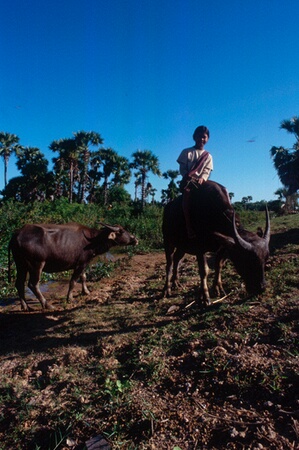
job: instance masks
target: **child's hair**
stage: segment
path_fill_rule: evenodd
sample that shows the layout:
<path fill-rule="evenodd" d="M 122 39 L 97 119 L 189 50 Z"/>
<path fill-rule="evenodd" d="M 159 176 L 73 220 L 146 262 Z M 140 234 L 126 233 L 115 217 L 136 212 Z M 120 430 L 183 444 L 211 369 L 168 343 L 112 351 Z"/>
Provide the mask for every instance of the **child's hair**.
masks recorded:
<path fill-rule="evenodd" d="M 201 125 L 196 128 L 193 134 L 193 138 L 195 142 L 196 141 L 198 136 L 203 134 L 207 134 L 208 137 L 210 137 L 210 133 L 208 128 L 205 126 Z"/>

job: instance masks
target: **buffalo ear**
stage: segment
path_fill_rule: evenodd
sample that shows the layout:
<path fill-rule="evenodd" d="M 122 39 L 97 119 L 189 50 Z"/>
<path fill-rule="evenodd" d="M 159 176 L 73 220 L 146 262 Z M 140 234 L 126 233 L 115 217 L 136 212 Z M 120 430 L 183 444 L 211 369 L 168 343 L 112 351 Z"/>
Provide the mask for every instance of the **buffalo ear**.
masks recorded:
<path fill-rule="evenodd" d="M 262 238 L 264 234 L 262 229 L 263 228 L 259 227 L 257 229 L 257 235 Z"/>
<path fill-rule="evenodd" d="M 108 236 L 108 240 L 109 239 L 114 241 L 116 238 L 116 233 L 115 232 L 111 232 Z"/>
<path fill-rule="evenodd" d="M 231 248 L 235 246 L 235 242 L 233 238 L 228 236 L 226 236 L 218 232 L 213 232 L 214 235 L 218 241 L 219 242 L 226 247 L 230 247 Z"/>

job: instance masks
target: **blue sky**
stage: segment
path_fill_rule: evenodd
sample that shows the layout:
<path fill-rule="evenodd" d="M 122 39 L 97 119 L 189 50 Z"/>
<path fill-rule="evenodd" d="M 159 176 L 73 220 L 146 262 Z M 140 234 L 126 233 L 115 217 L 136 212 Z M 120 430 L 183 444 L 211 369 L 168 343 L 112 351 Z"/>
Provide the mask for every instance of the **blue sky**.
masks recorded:
<path fill-rule="evenodd" d="M 298 0 L 142 0 L 10 0 L 1 2 L 2 11 L 0 47 L 1 55 L 0 96 L 0 130 L 19 135 L 21 144 L 40 148 L 50 162 L 55 155 L 47 147 L 54 140 L 70 136 L 80 130 L 100 132 L 105 144 L 129 159 L 137 149 L 150 150 L 159 158 L 161 171 L 178 168 L 176 161 L 181 149 L 193 145 L 192 135 L 196 126 L 204 124 L 210 129 L 210 140 L 205 148 L 213 154 L 214 168 L 211 178 L 226 186 L 229 191 L 235 193 L 234 202 L 250 194 L 254 201 L 275 199 L 274 191 L 281 186 L 268 151 L 273 145 L 291 147 L 295 139 L 279 128 L 281 121 L 299 115 Z M 149 180 L 157 190 L 157 199 L 167 184 L 166 180 L 152 175 Z M 18 175 L 13 157 L 8 170 L 9 178 Z M 0 165 L 0 189 L 3 188 L 3 161 Z M 133 194 L 133 183 L 126 188 Z"/>

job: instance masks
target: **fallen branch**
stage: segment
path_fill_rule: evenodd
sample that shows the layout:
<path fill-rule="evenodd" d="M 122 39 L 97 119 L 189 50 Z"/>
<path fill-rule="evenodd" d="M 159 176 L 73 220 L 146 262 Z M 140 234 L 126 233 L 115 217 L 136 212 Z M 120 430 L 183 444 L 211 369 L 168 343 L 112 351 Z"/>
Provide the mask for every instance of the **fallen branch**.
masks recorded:
<path fill-rule="evenodd" d="M 212 304 L 214 304 L 222 301 L 231 295 L 232 295 L 232 292 L 228 294 L 223 297 L 212 302 Z M 188 309 L 196 303 L 197 302 L 193 301 L 192 302 L 185 306 L 184 310 L 185 308 L 185 310 Z"/>
<path fill-rule="evenodd" d="M 214 304 L 222 301 L 231 295 L 232 295 L 232 292 L 228 294 L 221 298 L 214 301 L 213 302 L 212 304 Z"/>
<path fill-rule="evenodd" d="M 184 309 L 189 309 L 194 303 L 195 305 L 195 301 L 192 301 L 192 302 L 187 305 L 186 305 Z"/>

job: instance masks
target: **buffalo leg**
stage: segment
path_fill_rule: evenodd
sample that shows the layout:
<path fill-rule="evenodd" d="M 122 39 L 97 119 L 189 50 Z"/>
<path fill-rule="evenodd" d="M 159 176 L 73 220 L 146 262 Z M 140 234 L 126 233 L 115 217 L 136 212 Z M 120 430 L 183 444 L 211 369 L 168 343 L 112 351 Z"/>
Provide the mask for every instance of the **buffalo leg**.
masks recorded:
<path fill-rule="evenodd" d="M 221 275 L 222 269 L 226 261 L 226 253 L 225 249 L 222 249 L 217 252 L 215 260 L 215 274 L 212 289 L 216 296 L 220 297 L 220 295 L 226 295 L 222 283 L 222 279 Z"/>
<path fill-rule="evenodd" d="M 197 254 L 197 259 L 199 270 L 201 282 L 201 286 L 200 289 L 202 298 L 205 305 L 210 305 L 210 299 L 207 280 L 208 278 L 209 269 L 206 258 L 205 254 Z"/>
<path fill-rule="evenodd" d="M 164 244 L 165 248 L 166 264 L 166 275 L 165 284 L 162 292 L 162 296 L 165 297 L 169 297 L 171 294 L 171 274 L 173 266 L 173 260 L 175 248 L 171 245 L 168 245 Z"/>
<path fill-rule="evenodd" d="M 172 286 L 173 288 L 177 288 L 180 287 L 179 282 L 178 271 L 180 262 L 183 257 L 185 253 L 186 252 L 180 251 L 182 250 L 177 249 L 174 254 L 173 257 L 173 274 L 171 280 Z"/>

